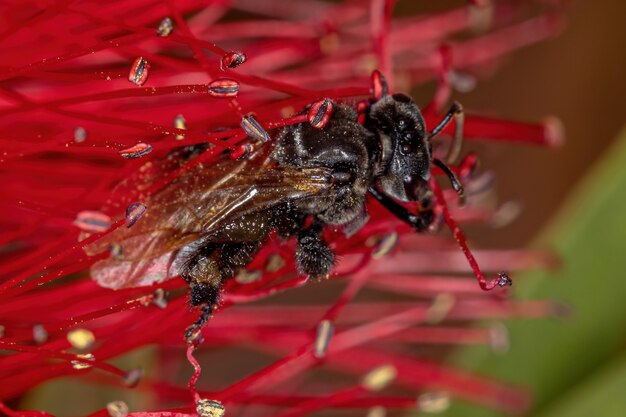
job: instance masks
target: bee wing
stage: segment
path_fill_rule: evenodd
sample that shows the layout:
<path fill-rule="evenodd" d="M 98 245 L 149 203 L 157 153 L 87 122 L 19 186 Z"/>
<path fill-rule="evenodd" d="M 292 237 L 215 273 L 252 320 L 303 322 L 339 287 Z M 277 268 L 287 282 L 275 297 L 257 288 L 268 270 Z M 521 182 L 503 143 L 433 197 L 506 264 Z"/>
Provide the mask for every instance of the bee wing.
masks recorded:
<path fill-rule="evenodd" d="M 308 198 L 324 192 L 330 187 L 329 170 L 325 168 L 305 168 L 297 169 L 276 167 L 270 157 L 271 146 L 265 146 L 248 160 L 236 161 L 224 158 L 209 166 L 198 165 L 184 172 L 167 186 L 145 200 L 147 211 L 131 228 L 120 227 L 92 244 L 85 247 L 87 254 L 95 254 L 113 247 L 121 248 L 116 256 L 95 263 L 91 269 L 92 276 L 100 285 L 111 288 L 143 286 L 163 281 L 177 275 L 176 256 L 184 247 L 218 230 L 221 226 L 238 217 L 251 212 L 263 210 L 284 202 Z"/>
<path fill-rule="evenodd" d="M 174 171 L 198 156 L 208 149 L 208 144 L 196 144 L 189 146 L 183 146 L 173 150 L 164 158 L 151 160 L 145 163 L 136 171 L 117 184 L 114 189 L 112 195 L 119 194 L 124 196 L 121 201 L 107 201 L 102 210 L 106 212 L 115 211 L 122 203 L 127 205 L 135 201 L 143 201 L 146 197 L 145 191 L 168 174 Z"/>

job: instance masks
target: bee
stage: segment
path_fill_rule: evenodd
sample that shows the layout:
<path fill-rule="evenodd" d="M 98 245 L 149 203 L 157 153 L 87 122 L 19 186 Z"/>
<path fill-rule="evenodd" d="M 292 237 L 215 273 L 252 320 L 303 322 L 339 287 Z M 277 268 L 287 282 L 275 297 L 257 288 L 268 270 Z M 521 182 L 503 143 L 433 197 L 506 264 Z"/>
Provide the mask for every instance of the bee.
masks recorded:
<path fill-rule="evenodd" d="M 131 228 L 120 227 L 86 248 L 89 253 L 96 253 L 112 245 L 120 248 L 114 256 L 96 262 L 91 269 L 92 276 L 101 286 L 112 288 L 146 286 L 180 275 L 189 283 L 191 305 L 200 307 L 200 317 L 186 332 L 187 339 L 191 338 L 211 316 L 223 283 L 249 264 L 272 232 L 285 239 L 296 238 L 295 260 L 298 272 L 315 278 L 329 275 L 337 258 L 322 235 L 327 226 L 357 227 L 364 224 L 366 198 L 371 195 L 393 214 L 421 233 L 433 223 L 432 192 L 429 186 L 431 165 L 435 164 L 447 174 L 455 190 L 463 196 L 461 183 L 443 161 L 432 158 L 432 139 L 454 118 L 457 122 L 457 129 L 447 159 L 455 159 L 460 144 L 463 110 L 456 102 L 439 124 L 429 132 L 417 104 L 406 94 L 389 94 L 386 82 L 378 71 L 373 76 L 373 95 L 359 113 L 355 107 L 327 100 L 319 114 L 313 114 L 314 121 L 287 126 L 275 132 L 274 140 L 256 149 L 245 159 L 234 160 L 225 156 L 208 167 L 199 164 L 185 171 L 165 187 L 148 198 L 144 205 L 148 208 Z M 185 148 L 169 158 L 187 160 L 205 149 Z M 422 208 L 414 213 L 403 206 L 401 202 L 420 202 Z M 312 104 L 303 111 L 311 112 Z"/>

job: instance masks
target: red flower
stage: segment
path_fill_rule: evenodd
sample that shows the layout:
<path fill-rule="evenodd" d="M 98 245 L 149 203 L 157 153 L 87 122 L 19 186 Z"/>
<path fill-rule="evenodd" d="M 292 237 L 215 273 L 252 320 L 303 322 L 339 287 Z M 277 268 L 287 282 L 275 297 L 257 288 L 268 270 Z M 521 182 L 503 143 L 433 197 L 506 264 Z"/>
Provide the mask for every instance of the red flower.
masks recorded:
<path fill-rule="evenodd" d="M 463 182 L 469 202 L 461 209 L 456 194 L 432 181 L 438 216 L 452 232 L 456 242 L 442 233 L 417 234 L 374 202 L 367 203 L 371 220 L 351 238 L 341 231 L 329 230 L 327 236 L 342 261 L 330 279 L 346 283 L 334 301 L 301 303 L 299 298 L 333 286 L 329 283 L 314 285 L 295 273 L 292 244 L 271 240 L 242 274 L 227 283 L 219 311 L 203 331 L 202 359 L 209 388 L 195 389 L 200 369 L 192 355 L 194 346 L 187 348 L 188 357 L 197 370 L 190 384 L 191 396 L 172 374 L 185 350 L 184 329 L 197 315 L 187 307 L 186 283 L 178 277 L 155 287 L 139 287 L 114 291 L 100 287 L 83 272 L 108 253 L 88 257 L 81 248 L 100 237 L 105 229 L 123 226 L 124 198 L 153 192 L 190 167 L 189 163 L 159 178 L 150 164 L 182 145 L 209 143 L 213 146 L 191 163 L 209 166 L 228 149 L 240 158 L 253 145 L 248 136 L 266 141 L 265 132 L 310 119 L 323 128 L 326 98 L 355 105 L 370 95 L 370 75 L 375 68 L 385 74 L 392 90 L 408 92 L 414 86 L 436 79 L 439 87 L 433 100 L 422 108 L 428 126 L 436 126 L 453 90 L 471 88 L 482 69 L 514 50 L 556 34 L 563 26 L 556 7 L 529 17 L 530 9 L 519 1 L 479 2 L 429 15 L 394 16 L 394 1 L 346 1 L 342 3 L 271 1 L 214 2 L 208 6 L 192 0 L 159 2 L 60 2 L 41 10 L 20 2 L 2 6 L 0 116 L 0 195 L 0 321 L 4 334 L 0 348 L 7 352 L 0 359 L 0 402 L 15 399 L 49 380 L 69 375 L 91 384 L 137 386 L 137 391 L 155 393 L 154 414 L 131 409 L 134 415 L 166 415 L 220 412 L 218 400 L 232 416 L 245 409 L 252 415 L 298 416 L 329 408 L 414 408 L 417 401 L 405 391 L 421 392 L 418 408 L 444 406 L 449 396 L 508 411 L 522 410 L 530 400 L 525 392 L 410 354 L 411 345 L 485 343 L 500 349 L 503 335 L 500 328 L 468 328 L 463 323 L 478 319 L 554 314 L 553 303 L 505 301 L 502 290 L 486 294 L 468 277 L 468 261 L 483 289 L 506 283 L 501 276 L 486 282 L 473 255 L 486 271 L 513 270 L 550 264 L 550 255 L 522 250 L 469 252 L 457 223 L 490 221 L 498 212 L 479 203 L 489 188 L 489 175 L 475 172 L 476 156 L 471 154 L 451 169 Z M 465 140 L 510 140 L 553 147 L 561 142 L 558 123 L 529 124 L 482 117 L 469 110 L 463 127 Z M 274 357 L 268 367 L 248 366 L 249 374 L 232 382 L 215 375 L 217 349 L 236 346 Z M 109 360 L 148 344 L 158 347 L 162 368 L 142 376 L 138 370 L 117 368 Z M 411 297 L 402 302 L 354 300 L 364 288 Z M 317 379 L 310 371 L 317 367 L 342 377 L 342 382 Z M 454 124 L 443 130 L 438 152 L 444 152 Z M 0 410 L 9 415 L 47 415 L 42 412 L 15 412 L 1 402 Z M 290 295 L 285 300 L 250 303 L 284 291 Z M 145 170 L 145 190 L 127 181 Z M 124 407 L 117 403 L 107 406 L 110 415 L 124 415 Z M 78 243 L 78 226 L 96 234 Z M 309 115 L 296 115 L 304 106 L 316 102 Z M 136 221 L 146 207 L 134 206 L 131 214 Z M 241 361 L 239 351 L 228 356 L 235 363 Z M 432 168 L 436 177 L 445 174 L 440 168 Z"/>

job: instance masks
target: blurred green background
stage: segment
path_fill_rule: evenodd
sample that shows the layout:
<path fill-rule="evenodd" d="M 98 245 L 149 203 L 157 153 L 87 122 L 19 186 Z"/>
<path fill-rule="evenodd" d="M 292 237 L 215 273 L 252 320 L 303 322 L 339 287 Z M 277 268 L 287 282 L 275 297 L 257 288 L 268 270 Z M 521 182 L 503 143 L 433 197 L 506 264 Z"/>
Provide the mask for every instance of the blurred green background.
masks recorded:
<path fill-rule="evenodd" d="M 456 353 L 452 362 L 484 374 L 528 387 L 533 392 L 535 400 L 532 416 L 604 416 L 622 416 L 626 415 L 626 310 L 626 258 L 623 254 L 626 233 L 626 129 L 588 176 L 580 182 L 555 220 L 536 243 L 544 247 L 554 248 L 562 257 L 563 265 L 557 273 L 542 271 L 519 276 L 515 288 L 516 299 L 550 299 L 562 301 L 572 308 L 569 316 L 562 319 L 530 320 L 513 320 L 506 323 L 510 333 L 510 349 L 507 354 L 498 356 L 484 348 L 468 348 Z M 445 415 L 450 416 L 497 416 L 493 412 L 456 403 Z"/>
<path fill-rule="evenodd" d="M 494 114 L 524 120 L 538 120 L 548 114 L 556 115 L 564 122 L 567 143 L 557 151 L 508 145 L 490 145 L 480 150 L 483 166 L 496 169 L 498 195 L 503 200 L 517 200 L 525 207 L 520 219 L 503 229 L 470 233 L 482 245 L 512 247 L 525 244 L 555 250 L 563 259 L 560 270 L 516 275 L 513 296 L 520 299 L 552 299 L 562 301 L 571 308 L 570 316 L 562 319 L 508 321 L 511 348 L 507 354 L 498 356 L 481 347 L 466 348 L 455 354 L 451 361 L 485 375 L 528 387 L 535 397 L 535 405 L 529 414 L 536 417 L 626 416 L 626 254 L 626 107 L 623 100 L 626 95 L 624 41 L 626 37 L 626 2 L 620 0 L 586 1 L 571 1 L 566 30 L 557 38 L 515 53 L 492 78 L 480 82 L 475 92 L 457 97 L 468 108 L 492 110 Z M 494 412 L 464 404 L 454 403 L 444 416 L 497 416 Z"/>

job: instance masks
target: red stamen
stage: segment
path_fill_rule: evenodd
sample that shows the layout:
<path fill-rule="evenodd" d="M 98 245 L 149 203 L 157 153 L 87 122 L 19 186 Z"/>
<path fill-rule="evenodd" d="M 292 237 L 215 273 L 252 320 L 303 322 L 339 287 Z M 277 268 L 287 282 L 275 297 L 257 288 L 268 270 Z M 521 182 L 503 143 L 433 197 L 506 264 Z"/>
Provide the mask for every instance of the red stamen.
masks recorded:
<path fill-rule="evenodd" d="M 498 277 L 488 282 L 485 279 L 476 260 L 467 245 L 466 238 L 456 222 L 451 216 L 442 192 L 437 183 L 433 180 L 431 180 L 430 185 L 433 190 L 437 200 L 437 204 L 441 207 L 445 221 L 457 241 L 469 263 L 472 270 L 477 279 L 482 290 L 492 290 L 498 286 L 502 287 L 506 286 L 510 286 L 512 282 L 505 273 L 499 273 Z"/>

